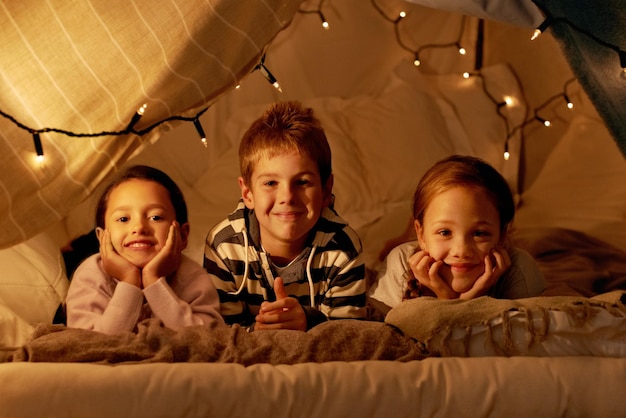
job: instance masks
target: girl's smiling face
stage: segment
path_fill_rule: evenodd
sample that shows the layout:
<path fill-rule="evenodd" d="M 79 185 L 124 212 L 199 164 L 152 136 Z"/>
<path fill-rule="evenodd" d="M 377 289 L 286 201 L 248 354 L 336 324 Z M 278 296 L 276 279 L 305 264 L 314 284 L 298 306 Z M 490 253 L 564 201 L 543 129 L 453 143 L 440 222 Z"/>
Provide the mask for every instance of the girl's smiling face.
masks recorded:
<path fill-rule="evenodd" d="M 170 198 L 168 190 L 158 182 L 140 179 L 130 179 L 118 185 L 109 192 L 104 220 L 105 227 L 110 233 L 112 245 L 116 252 L 139 268 L 143 268 L 164 246 L 167 239 L 170 226 L 176 219 L 176 213 Z M 103 230 L 97 227 L 96 231 L 100 239 Z M 182 234 L 183 245 L 186 246 L 186 234 Z"/>
<path fill-rule="evenodd" d="M 476 280 L 484 273 L 485 267 L 484 259 L 500 242 L 500 218 L 498 210 L 490 200 L 485 192 L 476 188 L 466 187 L 453 187 L 440 193 L 433 198 L 424 211 L 423 225 L 416 221 L 415 225 L 420 247 L 428 252 L 430 256 L 436 260 L 443 260 L 444 264 L 439 268 L 439 274 L 451 287 L 455 292 L 462 293 L 470 289 Z"/>

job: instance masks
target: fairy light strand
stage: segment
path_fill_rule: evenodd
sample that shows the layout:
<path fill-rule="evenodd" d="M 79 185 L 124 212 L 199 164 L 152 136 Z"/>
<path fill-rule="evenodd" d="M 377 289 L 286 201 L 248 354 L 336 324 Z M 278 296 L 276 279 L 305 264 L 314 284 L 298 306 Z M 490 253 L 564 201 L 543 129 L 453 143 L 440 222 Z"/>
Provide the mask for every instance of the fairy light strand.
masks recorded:
<path fill-rule="evenodd" d="M 317 14 L 322 22 L 322 26 L 325 30 L 329 30 L 330 26 L 322 11 L 323 3 L 324 5 L 325 0 L 320 0 L 317 9 L 313 10 L 305 10 L 299 9 L 298 12 L 302 14 Z"/>
<path fill-rule="evenodd" d="M 614 51 L 618 54 L 621 70 L 621 76 L 626 78 L 626 52 L 618 46 L 606 41 L 592 33 L 579 26 L 567 18 L 551 16 L 549 12 L 542 8 L 542 10 L 547 17 L 535 30 L 530 40 L 536 40 L 541 34 L 547 30 L 549 26 L 553 26 L 556 22 L 565 24 L 576 31 L 590 38 L 600 45 Z"/>

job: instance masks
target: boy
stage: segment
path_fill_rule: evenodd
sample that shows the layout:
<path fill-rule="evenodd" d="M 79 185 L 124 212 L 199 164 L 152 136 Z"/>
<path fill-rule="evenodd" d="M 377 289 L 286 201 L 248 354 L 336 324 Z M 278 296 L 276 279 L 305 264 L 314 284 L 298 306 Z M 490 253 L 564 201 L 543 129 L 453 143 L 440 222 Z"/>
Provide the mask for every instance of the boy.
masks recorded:
<path fill-rule="evenodd" d="M 235 211 L 208 233 L 205 246 L 204 265 L 218 290 L 222 314 L 228 324 L 238 323 L 256 329 L 291 329 L 304 331 L 330 318 L 365 318 L 365 268 L 361 259 L 362 247 L 359 237 L 333 209 L 331 151 L 324 132 L 312 109 L 303 107 L 299 102 L 282 102 L 270 105 L 262 116 L 253 122 L 242 138 L 239 149 L 240 171 L 239 184 L 242 196 Z"/>

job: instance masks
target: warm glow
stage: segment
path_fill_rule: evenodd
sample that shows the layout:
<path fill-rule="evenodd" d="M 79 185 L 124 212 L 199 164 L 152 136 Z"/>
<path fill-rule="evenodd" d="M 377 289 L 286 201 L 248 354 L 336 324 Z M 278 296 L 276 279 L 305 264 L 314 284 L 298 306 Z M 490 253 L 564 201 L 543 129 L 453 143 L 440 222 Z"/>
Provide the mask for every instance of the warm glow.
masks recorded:
<path fill-rule="evenodd" d="M 536 29 L 535 30 L 531 38 L 531 41 L 535 40 L 536 38 L 540 36 L 542 32 L 540 31 L 542 30 Z"/>

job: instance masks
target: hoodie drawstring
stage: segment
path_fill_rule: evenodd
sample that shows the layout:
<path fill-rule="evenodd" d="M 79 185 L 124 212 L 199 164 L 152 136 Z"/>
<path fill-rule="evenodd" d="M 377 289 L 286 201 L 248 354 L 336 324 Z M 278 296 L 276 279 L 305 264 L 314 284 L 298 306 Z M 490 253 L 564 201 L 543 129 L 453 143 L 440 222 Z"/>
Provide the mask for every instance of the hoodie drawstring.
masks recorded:
<path fill-rule="evenodd" d="M 306 273 L 309 286 L 310 301 L 310 305 L 312 308 L 316 308 L 315 298 L 314 285 L 311 272 L 311 266 L 312 262 L 317 246 L 315 244 L 312 248 L 307 261 L 306 268 Z"/>
<path fill-rule="evenodd" d="M 247 233 L 246 229 L 244 227 L 243 231 L 244 243 L 245 259 L 245 263 L 243 277 L 242 282 L 237 291 L 233 292 L 229 292 L 227 294 L 236 295 L 240 294 L 246 284 L 249 272 L 249 262 L 248 249 L 249 245 Z"/>
<path fill-rule="evenodd" d="M 311 272 L 311 268 L 312 262 L 318 245 L 314 245 L 312 248 L 307 261 L 306 268 L 307 281 L 309 286 L 310 306 L 316 309 L 315 297 L 314 284 Z M 249 243 L 248 239 L 247 232 L 244 227 L 243 233 L 244 241 L 245 261 L 243 277 L 242 282 L 237 291 L 233 292 L 228 292 L 228 294 L 237 295 L 241 293 L 246 284 L 249 273 L 249 258 L 248 251 Z"/>

